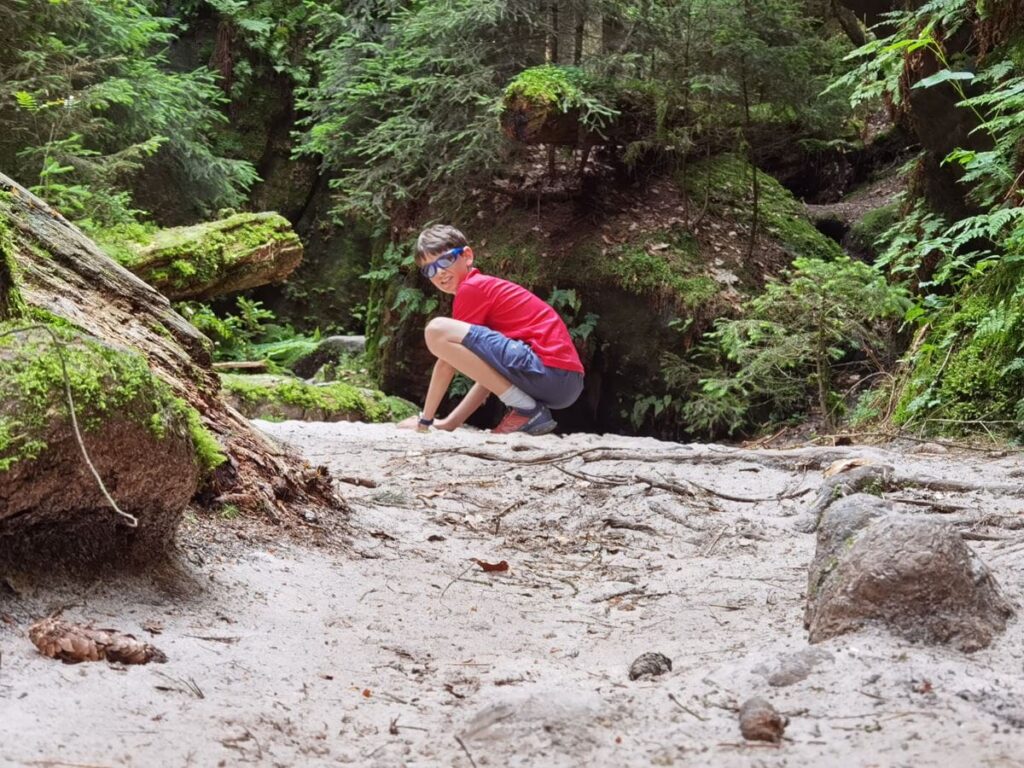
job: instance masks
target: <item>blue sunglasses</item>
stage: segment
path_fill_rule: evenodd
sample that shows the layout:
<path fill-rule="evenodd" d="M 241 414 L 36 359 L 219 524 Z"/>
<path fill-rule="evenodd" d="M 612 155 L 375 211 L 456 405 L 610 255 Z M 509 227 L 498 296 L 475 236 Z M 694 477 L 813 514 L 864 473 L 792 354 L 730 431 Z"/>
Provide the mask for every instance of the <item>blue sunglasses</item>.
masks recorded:
<path fill-rule="evenodd" d="M 440 270 L 450 268 L 462 254 L 467 246 L 461 246 L 446 251 L 433 261 L 420 267 L 421 274 L 428 279 L 432 279 Z"/>

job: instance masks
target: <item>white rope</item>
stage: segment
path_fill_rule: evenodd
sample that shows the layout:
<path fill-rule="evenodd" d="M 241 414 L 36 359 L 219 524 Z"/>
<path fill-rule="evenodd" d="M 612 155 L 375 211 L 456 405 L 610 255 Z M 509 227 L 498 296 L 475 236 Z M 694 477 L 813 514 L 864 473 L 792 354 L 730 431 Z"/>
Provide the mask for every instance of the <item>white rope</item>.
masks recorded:
<path fill-rule="evenodd" d="M 1 333 L 0 337 L 33 330 L 44 330 L 49 334 L 54 344 L 61 366 L 66 396 L 74 434 L 84 459 L 105 498 L 115 512 L 128 521 L 127 525 L 132 528 L 138 527 L 139 520 L 134 516 L 121 510 L 108 491 L 90 458 L 83 441 L 77 420 L 67 367 L 62 344 L 52 328 L 41 324 L 35 324 L 21 327 Z"/>

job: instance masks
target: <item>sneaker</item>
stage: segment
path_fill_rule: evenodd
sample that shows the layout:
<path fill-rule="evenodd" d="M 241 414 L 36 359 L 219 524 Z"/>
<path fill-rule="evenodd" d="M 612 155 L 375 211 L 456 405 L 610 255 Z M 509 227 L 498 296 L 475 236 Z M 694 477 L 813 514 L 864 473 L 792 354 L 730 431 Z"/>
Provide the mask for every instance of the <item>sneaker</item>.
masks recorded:
<path fill-rule="evenodd" d="M 506 434 L 516 432 L 522 432 L 532 435 L 543 435 L 551 432 L 556 428 L 557 424 L 546 406 L 539 406 L 532 412 L 523 413 L 514 408 L 509 409 L 500 423 L 491 431 L 496 434 Z"/>

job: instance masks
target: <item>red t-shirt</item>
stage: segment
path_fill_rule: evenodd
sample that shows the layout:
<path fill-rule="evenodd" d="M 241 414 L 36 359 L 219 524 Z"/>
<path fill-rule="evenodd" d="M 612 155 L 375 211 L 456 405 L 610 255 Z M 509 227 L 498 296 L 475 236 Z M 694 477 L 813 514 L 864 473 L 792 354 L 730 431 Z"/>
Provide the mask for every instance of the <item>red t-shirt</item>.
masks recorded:
<path fill-rule="evenodd" d="M 474 267 L 457 288 L 453 308 L 453 319 L 486 327 L 510 338 L 527 343 L 545 366 L 583 373 L 584 370 L 568 330 L 561 318 L 551 306 L 526 289 L 514 283 L 481 273 Z"/>

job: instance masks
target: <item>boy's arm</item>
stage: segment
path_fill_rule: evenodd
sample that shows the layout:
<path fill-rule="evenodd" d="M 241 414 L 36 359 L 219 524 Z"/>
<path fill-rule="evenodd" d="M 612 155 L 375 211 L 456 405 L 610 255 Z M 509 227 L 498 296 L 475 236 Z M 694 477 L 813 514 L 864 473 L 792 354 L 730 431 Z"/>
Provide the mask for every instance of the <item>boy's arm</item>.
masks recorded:
<path fill-rule="evenodd" d="M 438 429 L 450 431 L 459 427 L 483 404 L 491 393 L 484 387 L 477 382 L 448 416 L 435 422 L 434 426 Z"/>
<path fill-rule="evenodd" d="M 454 367 L 439 359 L 434 366 L 422 412 L 399 422 L 397 426 L 402 429 L 416 429 L 425 432 L 428 428 L 420 424 L 420 418 L 432 419 L 456 372 Z"/>
<path fill-rule="evenodd" d="M 455 367 L 440 359 L 435 363 L 425 400 L 422 415 L 426 419 L 432 420 L 456 372 Z"/>

